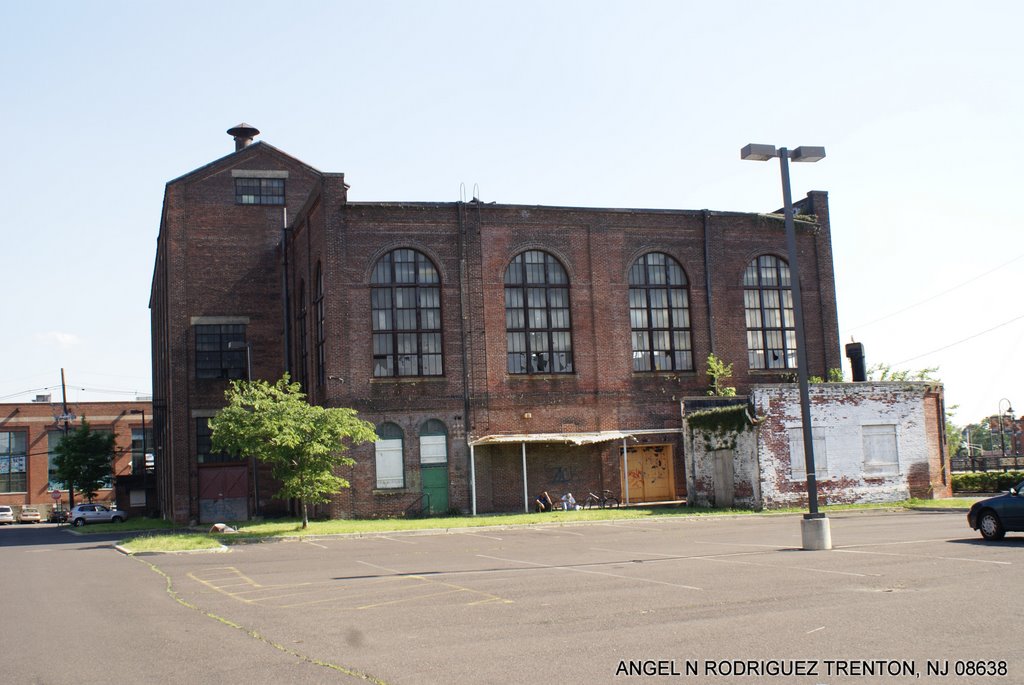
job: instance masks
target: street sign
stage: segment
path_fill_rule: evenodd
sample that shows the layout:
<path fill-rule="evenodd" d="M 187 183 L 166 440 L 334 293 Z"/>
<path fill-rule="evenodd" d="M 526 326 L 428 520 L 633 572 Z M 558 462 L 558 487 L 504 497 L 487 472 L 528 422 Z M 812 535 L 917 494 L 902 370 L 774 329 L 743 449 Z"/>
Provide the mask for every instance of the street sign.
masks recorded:
<path fill-rule="evenodd" d="M 62 496 L 62 492 L 59 490 L 53 490 L 50 494 L 51 498 L 55 501 L 59 501 L 60 500 Z"/>

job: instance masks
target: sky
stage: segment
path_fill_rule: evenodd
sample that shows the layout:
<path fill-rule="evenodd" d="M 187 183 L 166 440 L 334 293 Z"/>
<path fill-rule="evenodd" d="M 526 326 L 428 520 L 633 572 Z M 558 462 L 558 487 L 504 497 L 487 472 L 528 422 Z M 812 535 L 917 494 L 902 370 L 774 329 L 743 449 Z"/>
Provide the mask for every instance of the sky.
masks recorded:
<path fill-rule="evenodd" d="M 0 336 L 0 402 L 23 402 L 48 393 L 59 399 L 64 368 L 69 401 L 126 400 L 151 393 L 149 293 L 165 183 L 234 150 L 226 129 L 245 121 L 267 142 L 323 171 L 345 173 L 351 201 L 455 201 L 478 194 L 482 201 L 519 204 L 770 212 L 782 206 L 779 164 L 740 161 L 739 150 L 748 143 L 825 146 L 824 161 L 791 166 L 794 199 L 811 190 L 828 190 L 841 342 L 862 342 L 869 363 L 914 371 L 936 367 L 956 422 L 964 425 L 1013 406 L 1024 413 L 1024 305 L 1020 296 L 1024 249 L 1021 173 L 1013 153 L 1024 118 L 1022 2 L 909 2 L 572 1 L 216 1 L 0 1 L 0 128 L 5 143 L 0 173 L 4 334 Z"/>

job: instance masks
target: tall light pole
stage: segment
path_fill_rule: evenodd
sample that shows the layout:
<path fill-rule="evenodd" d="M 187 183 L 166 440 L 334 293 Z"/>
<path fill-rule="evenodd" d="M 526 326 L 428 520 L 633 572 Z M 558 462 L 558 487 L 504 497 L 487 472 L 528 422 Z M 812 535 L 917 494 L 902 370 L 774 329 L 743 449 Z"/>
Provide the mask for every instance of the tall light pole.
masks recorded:
<path fill-rule="evenodd" d="M 251 344 L 247 341 L 229 341 L 226 347 L 230 350 L 244 349 L 246 356 L 246 380 L 252 382 L 251 351 Z M 255 456 L 251 456 L 251 463 L 253 482 L 253 517 L 259 516 L 258 465 Z"/>
<path fill-rule="evenodd" d="M 1006 448 L 1004 434 L 1004 414 L 1002 407 L 1003 402 L 1006 402 L 1007 406 L 1007 410 L 1005 413 L 1013 414 L 1011 403 L 1007 398 L 1001 398 L 998 404 L 999 429 L 1000 439 L 1001 455 L 1004 461 L 999 464 L 1005 469 Z"/>
<path fill-rule="evenodd" d="M 787 148 L 761 144 L 749 144 L 741 150 L 741 160 L 765 161 L 778 157 L 780 162 L 784 207 L 784 220 L 794 313 L 797 354 L 797 372 L 799 389 L 809 513 L 805 514 L 801 523 L 803 549 L 808 550 L 826 550 L 832 548 L 829 522 L 824 513 L 819 512 L 810 405 L 807 359 L 798 259 L 789 172 L 789 160 L 796 162 L 816 162 L 825 157 L 824 147 L 800 146 L 791 151 Z"/>

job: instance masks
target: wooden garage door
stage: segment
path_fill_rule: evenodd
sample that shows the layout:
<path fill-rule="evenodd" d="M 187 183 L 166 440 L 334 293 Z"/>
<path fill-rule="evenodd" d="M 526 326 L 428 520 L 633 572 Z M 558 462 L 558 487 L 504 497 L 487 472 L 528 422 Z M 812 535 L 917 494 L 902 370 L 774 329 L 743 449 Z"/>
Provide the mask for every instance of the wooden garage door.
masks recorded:
<path fill-rule="evenodd" d="M 645 502 L 666 501 L 675 499 L 673 459 L 673 445 L 639 445 L 627 448 L 628 484 L 629 499 L 631 503 Z M 626 492 L 625 482 L 623 482 L 623 498 Z"/>

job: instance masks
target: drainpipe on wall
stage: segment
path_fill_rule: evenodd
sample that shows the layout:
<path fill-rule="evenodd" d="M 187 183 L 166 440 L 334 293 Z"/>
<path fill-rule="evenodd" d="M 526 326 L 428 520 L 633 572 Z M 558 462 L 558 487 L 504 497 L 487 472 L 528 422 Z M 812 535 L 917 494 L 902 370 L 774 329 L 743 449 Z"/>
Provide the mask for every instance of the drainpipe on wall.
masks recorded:
<path fill-rule="evenodd" d="M 524 510 L 524 513 L 529 513 L 529 505 L 528 482 L 527 474 L 526 451 L 526 443 L 522 441 L 521 445 L 522 455 L 523 477 Z"/>
<path fill-rule="evenodd" d="M 623 470 L 625 487 L 624 490 L 624 497 L 626 505 L 630 504 L 629 489 L 629 474 L 628 467 L 627 444 L 627 439 L 623 437 L 622 448 Z"/>
<path fill-rule="evenodd" d="M 710 255 L 710 238 L 709 234 L 710 226 L 710 210 L 702 210 L 703 222 L 704 258 L 705 285 L 708 314 L 709 341 L 711 353 L 717 354 L 715 341 L 714 312 L 712 294 L 712 283 Z"/>
<path fill-rule="evenodd" d="M 289 297 L 289 267 L 287 237 L 288 227 L 288 219 L 287 208 L 283 207 L 281 234 L 281 244 L 283 263 L 283 277 L 282 298 L 284 325 L 284 370 L 292 377 L 290 308 Z"/>

